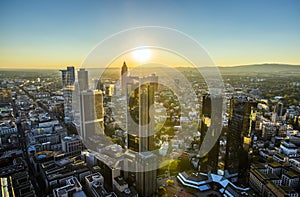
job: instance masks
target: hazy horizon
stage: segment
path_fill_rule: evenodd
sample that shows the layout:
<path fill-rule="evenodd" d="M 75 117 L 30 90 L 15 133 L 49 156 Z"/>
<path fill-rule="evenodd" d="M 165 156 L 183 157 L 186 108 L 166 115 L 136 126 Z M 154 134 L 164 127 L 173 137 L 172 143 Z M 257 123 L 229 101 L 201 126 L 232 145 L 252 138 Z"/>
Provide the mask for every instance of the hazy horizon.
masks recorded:
<path fill-rule="evenodd" d="M 0 68 L 0 70 L 57 70 L 57 71 L 65 69 L 69 66 L 74 66 L 75 69 L 85 68 L 86 69 L 111 69 L 120 69 L 122 65 L 118 66 L 114 66 L 106 67 L 105 66 L 101 67 L 83 67 L 71 65 L 67 65 L 60 67 L 56 68 L 52 68 L 40 67 L 39 68 L 33 67 L 27 67 L 5 68 L 4 67 Z M 216 64 L 216 67 L 221 68 L 230 68 L 239 67 L 256 66 L 275 65 L 283 66 L 287 66 L 298 67 L 300 68 L 300 64 L 294 64 L 276 63 L 257 63 L 253 64 L 241 65 L 223 66 L 217 66 Z M 180 65 L 176 66 L 172 66 L 175 68 L 209 68 L 209 66 L 201 66 L 197 67 L 191 66 Z M 130 68 L 131 68 L 131 66 L 127 66 Z M 154 67 L 158 67 L 160 66 L 156 66 Z"/>

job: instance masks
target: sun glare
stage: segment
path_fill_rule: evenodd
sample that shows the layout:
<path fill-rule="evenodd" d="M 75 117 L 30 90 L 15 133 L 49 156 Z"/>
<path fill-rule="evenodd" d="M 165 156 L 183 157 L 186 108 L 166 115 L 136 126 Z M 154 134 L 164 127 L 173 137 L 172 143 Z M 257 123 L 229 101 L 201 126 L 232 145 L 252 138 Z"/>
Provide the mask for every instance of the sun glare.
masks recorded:
<path fill-rule="evenodd" d="M 150 59 L 151 58 L 151 54 L 152 54 L 150 49 L 139 49 L 135 50 L 132 52 L 134 60 L 138 61 L 139 62 L 144 62 Z"/>

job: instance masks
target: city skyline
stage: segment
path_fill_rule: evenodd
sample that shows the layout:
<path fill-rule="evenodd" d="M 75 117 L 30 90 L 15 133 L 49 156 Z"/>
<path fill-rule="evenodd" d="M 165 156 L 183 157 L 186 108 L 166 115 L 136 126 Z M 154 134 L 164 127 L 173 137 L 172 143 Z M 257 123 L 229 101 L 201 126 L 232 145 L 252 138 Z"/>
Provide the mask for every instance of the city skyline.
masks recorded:
<path fill-rule="evenodd" d="M 240 2 L 236 1 L 224 2 L 200 2 L 196 1 L 182 2 L 165 1 L 161 2 L 131 1 L 117 1 L 113 2 L 103 1 L 93 1 L 88 4 L 81 1 L 64 2 L 52 1 L 34 2 L 36 1 L 17 2 L 1 1 L 0 6 L 0 24 L 2 28 L 0 40 L 0 68 L 24 68 L 57 69 L 63 68 L 68 65 L 73 65 L 78 68 L 92 49 L 100 42 L 111 35 L 127 29 L 144 26 L 161 26 L 178 30 L 192 37 L 204 47 L 218 66 L 229 66 L 267 63 L 300 64 L 300 58 L 297 53 L 300 49 L 300 41 L 299 36 L 300 29 L 298 24 L 300 3 L 296 1 L 283 2 L 263 1 Z M 158 59 L 162 61 L 171 57 L 163 53 Z M 122 59 L 130 64 L 137 63 L 130 55 L 131 59 Z"/>
<path fill-rule="evenodd" d="M 165 81 L 164 72 L 145 77 L 146 71 L 141 72 L 144 77 L 132 74 L 134 69 L 127 68 L 127 63 L 123 61 L 123 67 L 117 69 L 122 78 L 119 82 L 107 76 L 89 82 L 89 70 L 79 69 L 75 75 L 75 68 L 71 66 L 55 71 L 46 70 L 25 72 L 21 70 L 3 71 L 0 81 L 0 169 L 1 191 L 6 196 L 52 196 L 56 197 L 72 195 L 84 196 L 120 196 L 129 197 L 145 196 L 257 196 L 299 196 L 300 159 L 299 155 L 300 133 L 299 70 L 294 72 L 277 72 L 270 68 L 267 72 L 231 72 L 223 76 L 226 83 L 225 94 L 221 97 L 208 90 L 203 79 L 196 76 L 193 68 L 177 68 L 186 75 L 182 78 L 178 72 Z M 193 82 L 193 90 L 189 92 L 188 80 Z M 167 68 L 169 75 L 173 69 Z M 193 97 L 193 91 L 198 97 Z"/>
<path fill-rule="evenodd" d="M 148 197 L 249 196 L 300 197 L 300 66 L 300 25 L 300 2 L 296 0 L 282 1 L 262 0 L 243 1 L 233 0 L 224 1 L 134 0 L 94 0 L 90 1 L 74 0 L 15 1 L 1 0 L 0 6 L 0 194 L 7 196 L 45 196 L 62 197 L 66 196 L 95 197 Z"/>

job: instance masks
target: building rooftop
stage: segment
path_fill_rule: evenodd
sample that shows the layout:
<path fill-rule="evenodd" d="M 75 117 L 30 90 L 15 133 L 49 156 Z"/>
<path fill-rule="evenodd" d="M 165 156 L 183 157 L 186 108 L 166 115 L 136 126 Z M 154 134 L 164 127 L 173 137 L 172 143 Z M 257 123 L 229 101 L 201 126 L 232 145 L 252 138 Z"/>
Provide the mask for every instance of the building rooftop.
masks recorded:
<path fill-rule="evenodd" d="M 0 196 L 22 196 L 26 197 L 31 196 L 36 196 L 36 195 L 31 182 L 27 171 L 21 171 L 23 172 L 16 173 L 10 176 L 11 177 L 0 178 L 0 186 L 1 184 L 0 192 Z"/>
<path fill-rule="evenodd" d="M 254 163 L 250 165 L 252 166 L 251 167 L 255 168 L 256 169 L 266 169 L 266 166 L 264 164 L 260 163 Z"/>
<path fill-rule="evenodd" d="M 126 185 L 128 183 L 122 178 L 124 177 L 119 177 L 121 176 L 117 177 L 114 179 L 118 184 L 122 186 L 122 185 Z"/>
<path fill-rule="evenodd" d="M 287 157 L 286 156 L 282 154 L 278 153 L 277 153 L 273 155 L 283 160 Z"/>
<path fill-rule="evenodd" d="M 298 147 L 296 145 L 290 142 L 288 142 L 284 141 L 284 142 L 281 143 L 283 144 L 280 144 L 287 148 L 288 148 L 292 149 L 290 148 L 295 149 Z"/>
<path fill-rule="evenodd" d="M 118 166 L 118 160 L 107 155 L 99 153 L 98 152 L 95 156 L 96 158 L 104 163 L 109 166 L 115 168 Z"/>
<path fill-rule="evenodd" d="M 286 186 L 281 186 L 281 189 L 287 194 L 297 194 L 297 193 L 292 187 Z"/>
<path fill-rule="evenodd" d="M 256 177 L 260 177 L 258 178 L 265 181 L 270 180 L 277 180 L 280 178 L 274 174 L 267 174 L 263 173 L 258 170 L 254 169 L 256 170 L 251 169 L 250 172 L 253 173 Z"/>
<path fill-rule="evenodd" d="M 87 176 L 85 176 L 86 181 L 89 183 L 93 183 L 93 181 L 101 181 L 102 179 L 102 182 L 104 178 L 103 177 L 99 172 L 98 172 L 91 174 Z M 96 185 L 98 184 L 100 183 L 96 183 Z"/>
<path fill-rule="evenodd" d="M 300 176 L 300 168 L 299 168 L 292 166 L 290 169 L 294 172 Z"/>
<path fill-rule="evenodd" d="M 49 159 L 50 158 L 54 157 L 54 155 L 58 152 L 50 151 L 40 151 L 42 152 L 37 152 L 35 155 L 34 159 L 37 161 L 45 161 Z"/>
<path fill-rule="evenodd" d="M 137 192 L 134 187 L 129 187 L 131 188 L 127 188 L 122 192 L 121 192 L 117 190 L 115 191 L 117 196 L 120 197 L 128 197 L 137 196 L 138 193 Z"/>
<path fill-rule="evenodd" d="M 268 163 L 268 165 L 274 168 L 278 168 L 283 166 L 279 163 L 277 162 L 271 162 L 273 163 Z"/>
<path fill-rule="evenodd" d="M 61 178 L 71 176 L 89 171 L 88 167 L 87 167 L 85 162 L 80 160 L 77 160 L 63 159 L 63 162 L 58 162 L 51 160 L 52 161 L 45 162 L 41 165 L 41 169 L 42 171 L 45 175 L 48 181 L 50 181 Z M 63 164 L 61 167 L 60 164 Z"/>
<path fill-rule="evenodd" d="M 4 167 L 0 168 L 0 177 L 4 177 L 14 174 L 18 172 L 20 172 L 24 171 L 27 167 L 27 166 L 26 162 L 22 159 L 20 157 L 20 160 L 16 161 L 16 159 L 13 160 L 13 163 L 9 163 Z M 2 162 L 1 160 L 0 162 Z"/>
<path fill-rule="evenodd" d="M 274 174 L 265 174 L 265 177 L 270 180 L 277 180 L 280 178 Z"/>
<path fill-rule="evenodd" d="M 151 152 L 141 152 L 140 151 L 139 156 L 144 159 L 155 158 L 156 156 Z"/>
<path fill-rule="evenodd" d="M 66 185 L 59 188 L 54 189 L 53 192 L 57 197 L 70 196 L 86 197 L 85 193 L 82 191 L 82 187 L 80 183 L 76 177 L 71 177 L 71 178 L 66 180 Z"/>
<path fill-rule="evenodd" d="M 266 187 L 272 191 L 272 192 L 278 196 L 283 196 L 281 195 L 285 193 L 283 189 L 279 186 L 276 185 L 276 184 L 272 182 L 269 182 L 265 184 Z"/>
<path fill-rule="evenodd" d="M 64 158 L 58 161 L 54 161 L 56 162 L 54 163 L 60 167 L 64 166 L 73 162 L 72 161 L 70 158 Z"/>
<path fill-rule="evenodd" d="M 113 192 L 107 192 L 105 188 L 104 189 L 103 185 L 95 185 L 93 184 L 90 188 L 90 190 L 93 191 L 91 192 L 95 194 L 95 193 L 100 196 L 103 197 L 117 197 L 117 195 Z"/>
<path fill-rule="evenodd" d="M 225 194 L 229 196 L 240 196 L 246 193 L 248 193 L 249 189 L 250 188 L 242 188 L 235 185 L 227 179 L 222 176 L 215 174 L 194 173 L 189 173 L 191 176 L 184 172 L 180 173 L 179 173 L 177 177 L 180 182 L 185 186 L 190 187 L 196 189 L 201 192 L 201 191 L 205 191 L 210 189 L 211 187 L 210 183 L 218 183 L 221 187 L 221 189 L 219 190 L 221 194 Z"/>
<path fill-rule="evenodd" d="M 78 135 L 75 135 L 71 136 L 67 136 L 62 139 L 62 140 L 66 142 L 66 141 L 70 141 L 81 140 L 80 136 Z"/>
<path fill-rule="evenodd" d="M 104 155 L 108 155 L 115 158 L 121 157 L 123 154 L 123 150 L 121 146 L 116 144 L 112 144 L 112 145 L 107 146 L 101 149 L 101 153 L 106 154 Z"/>
<path fill-rule="evenodd" d="M 187 179 L 197 182 L 205 181 L 208 180 L 208 177 L 202 174 L 203 173 L 189 172 L 183 172 L 181 173 L 185 178 L 189 178 Z"/>
<path fill-rule="evenodd" d="M 286 175 L 290 178 L 295 178 L 299 177 L 297 174 L 291 171 L 289 171 L 284 174 Z"/>

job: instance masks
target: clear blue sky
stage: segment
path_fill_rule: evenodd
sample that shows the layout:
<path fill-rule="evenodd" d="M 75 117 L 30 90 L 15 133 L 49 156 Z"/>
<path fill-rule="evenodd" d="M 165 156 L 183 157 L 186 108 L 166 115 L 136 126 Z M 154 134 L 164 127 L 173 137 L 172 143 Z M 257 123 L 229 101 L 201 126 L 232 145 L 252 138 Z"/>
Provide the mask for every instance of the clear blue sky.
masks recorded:
<path fill-rule="evenodd" d="M 300 64 L 300 0 L 282 0 L 222 1 L 212 0 L 208 1 L 192 0 L 187 1 L 181 0 L 139 1 L 127 0 L 119 1 L 107 0 L 93 1 L 61 0 L 1 0 L 0 5 L 0 68 L 21 67 L 57 68 L 72 65 L 79 66 L 91 49 L 99 42 L 114 33 L 128 28 L 149 25 L 169 27 L 182 31 L 199 41 L 207 50 L 215 62 L 220 66 L 272 62 L 281 63 Z"/>

